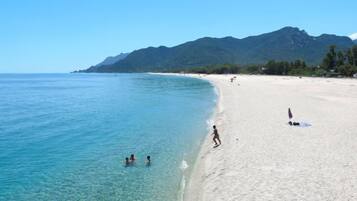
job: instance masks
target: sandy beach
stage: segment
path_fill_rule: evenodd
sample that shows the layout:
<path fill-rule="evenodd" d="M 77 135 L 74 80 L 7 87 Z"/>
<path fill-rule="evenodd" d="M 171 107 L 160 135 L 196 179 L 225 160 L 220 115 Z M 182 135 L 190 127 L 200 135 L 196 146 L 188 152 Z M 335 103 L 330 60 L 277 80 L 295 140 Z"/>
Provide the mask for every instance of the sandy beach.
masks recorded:
<path fill-rule="evenodd" d="M 271 76 L 237 75 L 237 79 L 232 83 L 228 80 L 234 75 L 209 75 L 202 77 L 213 83 L 220 93 L 215 120 L 223 144 L 217 148 L 213 148 L 212 136 L 207 136 L 203 143 L 185 193 L 185 201 L 225 201 L 266 200 L 279 201 L 302 200 L 306 201 L 333 200 L 357 200 L 357 80 L 349 79 L 304 78 L 277 76 Z M 294 120 L 312 125 L 305 127 L 288 126 L 288 110 L 289 106 L 294 116 Z"/>

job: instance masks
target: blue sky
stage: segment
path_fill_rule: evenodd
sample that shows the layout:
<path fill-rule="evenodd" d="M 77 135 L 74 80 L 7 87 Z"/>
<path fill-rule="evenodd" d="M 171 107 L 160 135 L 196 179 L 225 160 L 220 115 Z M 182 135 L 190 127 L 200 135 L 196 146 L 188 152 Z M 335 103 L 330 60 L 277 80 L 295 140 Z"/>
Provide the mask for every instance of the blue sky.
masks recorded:
<path fill-rule="evenodd" d="M 230 0 L 179 0 L 175 1 L 165 0 L 104 0 L 100 1 L 62 0 L 1 0 L 0 13 L 0 73 L 34 73 L 69 72 L 73 70 L 85 68 L 98 63 L 106 57 L 150 46 L 174 46 L 178 44 L 205 36 L 218 37 L 231 36 L 239 38 L 273 31 L 286 26 L 294 26 L 305 30 L 311 35 L 319 35 L 323 33 L 328 33 L 347 36 L 357 32 L 357 0 L 328 1 L 324 0 L 297 1 L 276 0 L 262 1 L 252 0 L 246 1 Z"/>

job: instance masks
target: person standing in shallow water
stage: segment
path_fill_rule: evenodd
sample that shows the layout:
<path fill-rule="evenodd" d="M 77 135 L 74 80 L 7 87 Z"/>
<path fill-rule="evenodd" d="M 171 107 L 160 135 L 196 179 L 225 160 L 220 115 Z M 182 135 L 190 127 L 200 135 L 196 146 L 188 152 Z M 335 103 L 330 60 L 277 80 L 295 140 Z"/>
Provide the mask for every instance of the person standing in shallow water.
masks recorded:
<path fill-rule="evenodd" d="M 150 166 L 151 164 L 151 160 L 150 156 L 147 156 L 146 165 L 146 166 Z"/>
<path fill-rule="evenodd" d="M 125 167 L 128 167 L 130 164 L 129 158 L 127 156 L 125 159 Z"/>
<path fill-rule="evenodd" d="M 213 131 L 212 135 L 214 135 L 213 138 L 213 140 L 216 146 L 221 145 L 221 141 L 219 136 L 218 131 L 215 125 L 213 125 Z"/>
<path fill-rule="evenodd" d="M 135 162 L 135 158 L 134 154 L 131 154 L 130 158 L 130 162 L 133 163 Z"/>

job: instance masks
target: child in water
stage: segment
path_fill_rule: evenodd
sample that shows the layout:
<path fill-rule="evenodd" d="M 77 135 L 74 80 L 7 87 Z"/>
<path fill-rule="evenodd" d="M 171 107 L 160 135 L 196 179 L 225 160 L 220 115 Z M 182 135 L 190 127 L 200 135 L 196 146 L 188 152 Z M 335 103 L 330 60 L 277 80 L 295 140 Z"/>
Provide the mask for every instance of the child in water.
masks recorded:
<path fill-rule="evenodd" d="M 130 165 L 130 162 L 128 157 L 126 157 L 125 160 L 125 165 L 126 167 Z"/>
<path fill-rule="evenodd" d="M 146 165 L 146 166 L 150 166 L 151 164 L 151 160 L 150 156 L 147 156 Z"/>
<path fill-rule="evenodd" d="M 130 162 L 133 163 L 135 162 L 135 159 L 134 154 L 131 154 L 130 158 Z"/>

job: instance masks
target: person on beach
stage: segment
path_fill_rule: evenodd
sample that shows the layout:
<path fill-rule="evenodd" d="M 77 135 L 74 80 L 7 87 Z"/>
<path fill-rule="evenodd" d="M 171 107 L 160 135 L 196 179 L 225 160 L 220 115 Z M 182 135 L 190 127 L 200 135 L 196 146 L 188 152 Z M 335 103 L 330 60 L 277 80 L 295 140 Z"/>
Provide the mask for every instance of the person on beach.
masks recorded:
<path fill-rule="evenodd" d="M 215 125 L 213 125 L 213 131 L 212 135 L 214 135 L 213 140 L 215 144 L 215 146 L 221 145 L 221 141 L 219 137 L 218 131 Z"/>
<path fill-rule="evenodd" d="M 147 156 L 146 162 L 146 166 L 150 166 L 151 164 L 151 160 L 150 156 Z"/>
<path fill-rule="evenodd" d="M 292 120 L 293 116 L 290 108 L 288 108 L 288 114 L 289 120 L 289 124 L 292 125 Z"/>
<path fill-rule="evenodd" d="M 290 126 L 300 126 L 300 124 L 301 123 L 297 122 L 292 121 L 293 117 L 293 115 L 290 108 L 288 108 L 288 112 L 289 122 L 288 122 Z"/>

